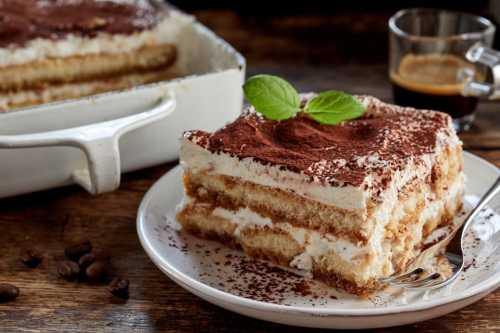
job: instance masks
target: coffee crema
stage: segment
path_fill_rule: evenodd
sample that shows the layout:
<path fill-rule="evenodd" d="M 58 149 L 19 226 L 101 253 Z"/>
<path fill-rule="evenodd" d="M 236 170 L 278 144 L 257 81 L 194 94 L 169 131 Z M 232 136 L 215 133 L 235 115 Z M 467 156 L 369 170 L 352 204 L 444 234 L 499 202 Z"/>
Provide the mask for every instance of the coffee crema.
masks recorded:
<path fill-rule="evenodd" d="M 482 81 L 483 77 L 477 72 L 475 66 L 454 55 L 431 54 L 425 55 L 417 55 L 409 54 L 402 59 L 397 70 L 390 73 L 390 78 L 393 85 L 394 97 L 396 104 L 424 109 L 429 109 L 443 111 L 449 114 L 454 118 L 461 118 L 473 113 L 477 105 L 478 97 L 463 96 L 462 92 L 465 84 L 470 80 Z"/>

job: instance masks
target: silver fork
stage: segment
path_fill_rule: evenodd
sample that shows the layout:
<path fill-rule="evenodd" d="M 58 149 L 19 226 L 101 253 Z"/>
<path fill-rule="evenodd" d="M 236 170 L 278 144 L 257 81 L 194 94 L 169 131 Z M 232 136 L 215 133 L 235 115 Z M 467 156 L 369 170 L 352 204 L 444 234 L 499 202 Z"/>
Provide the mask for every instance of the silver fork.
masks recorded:
<path fill-rule="evenodd" d="M 457 232 L 447 237 L 451 239 L 445 253 L 445 255 L 451 264 L 453 270 L 453 274 L 444 280 L 439 272 L 428 272 L 423 268 L 420 267 L 412 269 L 408 272 L 395 276 L 379 279 L 381 283 L 392 285 L 409 289 L 424 289 L 429 290 L 443 287 L 455 280 L 464 269 L 465 265 L 463 251 L 464 239 L 466 232 L 474 219 L 485 206 L 496 194 L 500 192 L 500 176 L 484 195 L 474 209 L 469 213 L 462 226 Z M 449 239 L 444 239 L 423 252 L 432 251 L 432 247 L 436 247 Z M 419 257 L 425 254 L 422 252 Z"/>

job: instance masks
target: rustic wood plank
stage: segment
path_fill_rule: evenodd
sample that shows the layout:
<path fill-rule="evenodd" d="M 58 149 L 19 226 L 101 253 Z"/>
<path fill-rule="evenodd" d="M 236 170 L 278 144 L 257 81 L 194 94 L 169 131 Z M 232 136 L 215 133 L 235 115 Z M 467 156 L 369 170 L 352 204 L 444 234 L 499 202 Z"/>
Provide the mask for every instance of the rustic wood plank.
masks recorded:
<path fill-rule="evenodd" d="M 225 332 L 274 332 L 284 330 L 283 326 L 260 321 L 238 315 L 209 304 L 185 291 L 163 275 L 148 259 L 137 240 L 135 226 L 136 210 L 146 190 L 176 163 L 172 163 L 125 175 L 120 190 L 97 197 L 91 197 L 75 186 L 0 201 L 0 282 L 12 282 L 21 288 L 21 295 L 14 303 L 0 304 L 0 332 L 197 332 L 202 331 Z M 391 101 L 391 88 L 387 78 L 385 21 L 388 13 L 353 17 L 343 14 L 334 19 L 314 16 L 251 18 L 243 18 L 233 12 L 208 10 L 196 12 L 200 19 L 246 54 L 249 61 L 248 74 L 272 73 L 286 77 L 302 91 L 338 89 L 356 93 L 374 95 L 384 100 Z M 65 244 L 82 239 L 90 239 L 96 247 L 109 250 L 117 273 L 131 280 L 131 298 L 126 302 L 117 301 L 107 293 L 105 285 L 67 282 L 58 278 L 54 263 L 61 256 Z M 477 303 L 444 317 L 405 327 L 375 330 L 381 332 L 491 332 L 500 330 L 500 290 Z M 496 103 L 482 103 L 475 128 L 462 136 L 468 149 L 500 166 L 500 113 Z M 37 246 L 44 254 L 45 258 L 40 268 L 32 270 L 26 268 L 18 261 L 20 249 Z M 312 330 L 288 327 L 287 332 L 307 332 Z"/>
<path fill-rule="evenodd" d="M 500 168 L 500 150 L 475 150 L 473 149 L 468 151 L 479 156 L 494 164 L 498 167 Z"/>
<path fill-rule="evenodd" d="M 354 17 L 348 13 L 338 13 L 333 16 L 305 15 L 281 16 L 277 17 L 264 15 L 242 16 L 230 11 L 222 11 L 215 14 L 211 11 L 198 11 L 194 12 L 200 21 L 209 26 L 243 53 L 251 61 L 265 62 L 280 59 L 279 63 L 306 64 L 344 64 L 352 62 L 365 63 L 385 63 L 387 56 L 387 20 L 394 11 L 390 10 L 382 13 L 372 13 L 358 14 Z"/>
<path fill-rule="evenodd" d="M 497 102 L 493 103 L 481 103 L 474 125 L 470 131 L 465 133 L 461 134 L 461 138 L 464 142 L 465 149 L 483 149 L 496 150 L 500 149 L 500 104 Z"/>
<path fill-rule="evenodd" d="M 212 306 L 185 291 L 167 278 L 149 261 L 138 243 L 135 230 L 135 213 L 122 213 L 117 216 L 101 213 L 115 200 L 128 203 L 129 207 L 137 207 L 143 194 L 127 188 L 136 184 L 139 176 L 135 174 L 124 176 L 124 184 L 119 191 L 101 196 L 102 202 L 90 197 L 78 188 L 73 187 L 49 192 L 21 197 L 9 201 L 10 205 L 0 206 L 0 243 L 9 245 L 0 254 L 0 281 L 16 283 L 23 292 L 15 303 L 0 305 L 0 320 L 3 332 L 35 332 L 41 328 L 46 332 L 74 331 L 97 332 L 107 331 L 125 332 L 129 331 L 140 332 L 195 332 L 202 328 L 208 328 L 216 332 L 271 332 L 279 330 L 280 326 L 246 318 Z M 97 248 L 105 248 L 111 253 L 116 271 L 131 280 L 131 299 L 125 303 L 118 302 L 108 295 L 104 285 L 79 284 L 64 281 L 57 277 L 54 261 L 61 256 L 64 245 L 85 238 L 91 239 Z M 409 332 L 437 332 L 444 329 L 455 332 L 484 332 L 498 329 L 500 322 L 497 313 L 500 302 L 500 292 L 496 292 L 485 299 L 463 310 L 444 317 L 403 328 Z M 19 249 L 33 246 L 43 249 L 45 260 L 39 268 L 32 270 L 25 268 L 18 260 Z M 28 206 L 35 200 L 40 207 L 46 206 L 45 215 L 41 211 L 30 216 L 12 214 L 21 206 Z M 161 166 L 140 172 L 159 176 L 171 166 Z M 303 332 L 308 330 L 289 327 L 289 332 Z M 398 332 L 401 328 L 379 330 L 379 332 Z M 69 207 L 60 212 L 53 207 Z M 69 208 L 80 205 L 80 209 L 73 211 Z M 9 218 L 5 219 L 5 212 Z"/>

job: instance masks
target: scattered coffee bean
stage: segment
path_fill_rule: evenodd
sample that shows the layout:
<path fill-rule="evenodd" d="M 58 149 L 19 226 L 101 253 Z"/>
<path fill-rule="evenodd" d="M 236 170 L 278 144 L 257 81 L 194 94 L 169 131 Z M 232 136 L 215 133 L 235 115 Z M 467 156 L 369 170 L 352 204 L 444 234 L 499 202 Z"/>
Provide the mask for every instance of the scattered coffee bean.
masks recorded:
<path fill-rule="evenodd" d="M 28 267 L 30 268 L 34 268 L 38 267 L 41 262 L 42 262 L 43 256 L 37 251 L 33 249 L 29 249 L 25 251 L 21 257 L 21 261 Z"/>
<path fill-rule="evenodd" d="M 86 270 L 86 268 L 90 266 L 96 259 L 96 255 L 93 253 L 88 253 L 84 255 L 78 260 L 78 263 L 80 267 L 81 270 Z"/>
<path fill-rule="evenodd" d="M 89 280 L 96 281 L 103 281 L 107 274 L 108 262 L 109 261 L 100 260 L 96 260 L 98 261 L 95 261 L 86 268 L 86 276 Z"/>
<path fill-rule="evenodd" d="M 92 247 L 91 242 L 87 240 L 87 241 L 69 246 L 65 249 L 65 256 L 69 259 L 73 261 L 77 261 L 84 255 L 91 252 L 92 251 Z"/>
<path fill-rule="evenodd" d="M 128 299 L 129 295 L 129 280 L 117 277 L 112 280 L 108 286 L 108 289 L 110 293 L 117 297 L 125 299 Z"/>
<path fill-rule="evenodd" d="M 19 290 L 20 289 L 15 286 L 10 284 L 6 284 L 2 283 L 1 285 L 0 283 L 0 303 L 3 303 L 15 300 L 19 295 Z"/>
<path fill-rule="evenodd" d="M 79 273 L 80 273 L 80 269 L 77 263 L 68 260 L 64 260 L 58 263 L 58 271 L 59 275 L 67 280 L 73 280 L 78 277 Z"/>

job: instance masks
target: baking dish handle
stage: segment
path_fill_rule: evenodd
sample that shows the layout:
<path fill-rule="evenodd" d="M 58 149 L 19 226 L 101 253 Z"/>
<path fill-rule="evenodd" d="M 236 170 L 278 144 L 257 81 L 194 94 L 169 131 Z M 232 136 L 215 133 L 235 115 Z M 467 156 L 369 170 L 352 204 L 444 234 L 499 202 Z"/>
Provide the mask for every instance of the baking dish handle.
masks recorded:
<path fill-rule="evenodd" d="M 121 176 L 121 166 L 119 146 L 119 140 L 122 135 L 133 130 L 147 125 L 169 116 L 176 109 L 176 102 L 174 94 L 170 92 L 161 97 L 155 106 L 150 110 L 129 116 L 108 121 L 72 128 L 39 133 L 16 135 L 0 135 L 0 148 L 26 148 L 56 146 L 69 146 L 81 149 L 87 157 L 87 165 L 72 172 L 72 180 L 83 187 L 93 195 L 113 191 L 119 187 Z"/>

